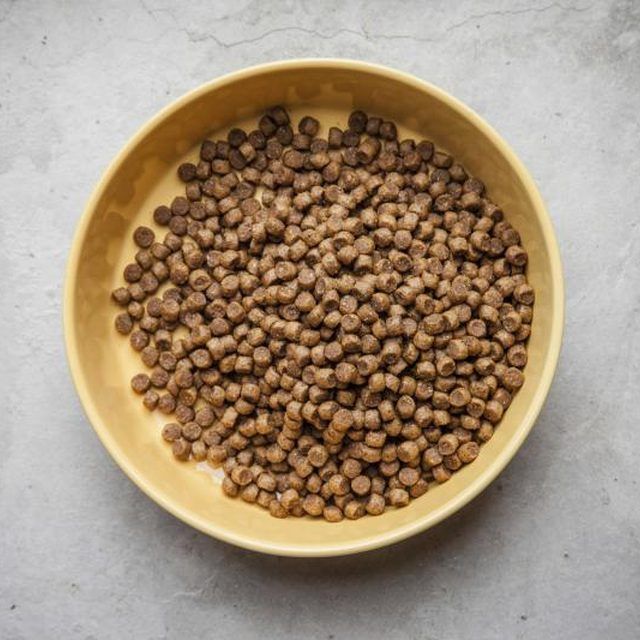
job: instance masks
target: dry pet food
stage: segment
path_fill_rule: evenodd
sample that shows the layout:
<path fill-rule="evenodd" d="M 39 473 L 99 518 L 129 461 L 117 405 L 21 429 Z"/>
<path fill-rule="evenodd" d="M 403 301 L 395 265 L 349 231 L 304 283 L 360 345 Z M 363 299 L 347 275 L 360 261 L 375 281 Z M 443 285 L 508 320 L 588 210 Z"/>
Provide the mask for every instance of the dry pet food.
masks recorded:
<path fill-rule="evenodd" d="M 115 319 L 115 330 L 126 335 L 147 369 L 130 381 L 146 408 L 167 414 L 163 435 L 178 460 L 198 460 L 224 469 L 223 492 L 267 509 L 274 517 L 310 515 L 332 522 L 381 514 L 389 507 L 402 507 L 475 460 L 523 382 L 535 292 L 526 279 L 527 254 L 516 231 L 487 196 L 483 183 L 430 141 L 399 140 L 395 123 L 354 110 L 346 127 L 321 132 L 318 120 L 307 115 L 294 127 L 284 107 L 269 108 L 252 132 L 233 127 L 225 140 L 204 140 L 198 159 L 180 166 L 177 174 L 185 184 L 184 194 L 153 211 L 154 229 L 141 225 L 132 234 L 138 251 L 123 272 L 124 284 L 111 295 L 121 309 Z"/>

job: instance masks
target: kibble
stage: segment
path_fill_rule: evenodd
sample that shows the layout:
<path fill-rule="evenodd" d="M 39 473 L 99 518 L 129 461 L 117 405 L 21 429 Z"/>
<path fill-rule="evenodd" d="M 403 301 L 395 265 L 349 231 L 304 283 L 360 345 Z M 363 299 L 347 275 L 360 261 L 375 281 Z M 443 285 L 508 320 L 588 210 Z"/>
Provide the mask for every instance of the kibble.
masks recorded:
<path fill-rule="evenodd" d="M 122 271 L 124 283 L 113 291 L 116 330 L 127 337 L 148 370 L 133 376 L 130 384 L 148 410 L 171 416 L 161 433 L 176 459 L 202 461 L 224 470 L 222 492 L 263 508 L 274 517 L 321 517 L 330 522 L 380 515 L 388 508 L 401 508 L 476 459 L 524 382 L 535 295 L 525 276 L 528 258 L 517 231 L 504 218 L 502 210 L 488 199 L 483 183 L 428 140 L 399 139 L 396 124 L 356 109 L 342 128 L 335 126 L 323 131 L 319 121 L 309 114 L 294 122 L 282 106 L 269 109 L 252 132 L 234 126 L 224 140 L 205 140 L 197 157 L 178 166 L 185 193 L 152 211 L 153 226 L 140 225 L 132 232 L 136 255 Z"/>

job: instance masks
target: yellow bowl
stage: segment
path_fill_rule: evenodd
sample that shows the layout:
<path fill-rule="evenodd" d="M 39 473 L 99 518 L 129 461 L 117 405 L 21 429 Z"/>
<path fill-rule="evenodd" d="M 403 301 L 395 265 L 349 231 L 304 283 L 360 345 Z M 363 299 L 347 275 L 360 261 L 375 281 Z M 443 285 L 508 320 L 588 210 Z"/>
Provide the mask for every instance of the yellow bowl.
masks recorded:
<path fill-rule="evenodd" d="M 153 117 L 118 154 L 95 189 L 80 220 L 68 262 L 64 305 L 65 337 L 71 372 L 85 411 L 101 441 L 125 473 L 152 499 L 183 521 L 208 534 L 239 546 L 272 554 L 296 556 L 328 556 L 359 552 L 391 544 L 435 525 L 474 498 L 505 468 L 531 429 L 550 388 L 560 349 L 563 324 L 563 282 L 559 253 L 552 226 L 540 196 L 527 170 L 499 135 L 473 111 L 438 88 L 403 73 L 375 65 L 343 60 L 300 60 L 268 64 L 233 73 L 190 92 Z M 331 524 L 306 518 L 274 519 L 261 509 L 224 496 L 212 478 L 191 463 L 177 463 L 159 435 L 161 419 L 145 410 L 129 388 L 129 378 L 143 368 L 138 357 L 112 327 L 116 308 L 110 300 L 110 291 L 121 284 L 122 268 L 135 252 L 130 232 L 139 224 L 150 224 L 154 206 L 169 202 L 181 189 L 175 170 L 180 163 L 195 157 L 201 139 L 221 135 L 232 126 L 252 124 L 263 109 L 272 104 L 285 104 L 296 117 L 308 112 L 320 118 L 323 127 L 345 124 L 348 113 L 355 108 L 396 121 L 401 136 L 427 137 L 452 154 L 487 185 L 488 193 L 519 231 L 530 257 L 528 276 L 537 293 L 525 383 L 477 460 L 403 509 L 389 511 L 382 516 Z"/>

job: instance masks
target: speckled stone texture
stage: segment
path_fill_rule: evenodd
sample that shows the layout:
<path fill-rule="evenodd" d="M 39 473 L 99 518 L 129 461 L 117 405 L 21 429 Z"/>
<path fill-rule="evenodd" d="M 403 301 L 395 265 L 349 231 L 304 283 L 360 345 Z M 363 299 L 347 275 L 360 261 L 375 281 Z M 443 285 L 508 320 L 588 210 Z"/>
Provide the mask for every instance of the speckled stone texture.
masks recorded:
<path fill-rule="evenodd" d="M 0 470 L 0 637 L 4 639 L 239 638 L 419 638 L 636 639 L 640 622 L 640 432 L 638 395 L 640 391 L 640 2 L 599 0 L 432 2 L 291 2 L 142 0 L 129 2 L 0 0 L 0 297 L 2 301 L 0 355 L 4 413 Z M 169 516 L 129 482 L 106 454 L 84 417 L 67 372 L 61 330 L 61 297 L 64 266 L 73 232 L 88 195 L 108 162 L 139 126 L 170 100 L 218 75 L 266 60 L 311 56 L 356 58 L 388 64 L 440 85 L 473 107 L 505 136 L 536 178 L 555 224 L 563 256 L 568 296 L 566 336 L 558 374 L 545 408 L 530 438 L 505 472 L 482 496 L 438 528 L 393 547 L 356 557 L 315 561 L 263 557 L 210 539 Z"/>

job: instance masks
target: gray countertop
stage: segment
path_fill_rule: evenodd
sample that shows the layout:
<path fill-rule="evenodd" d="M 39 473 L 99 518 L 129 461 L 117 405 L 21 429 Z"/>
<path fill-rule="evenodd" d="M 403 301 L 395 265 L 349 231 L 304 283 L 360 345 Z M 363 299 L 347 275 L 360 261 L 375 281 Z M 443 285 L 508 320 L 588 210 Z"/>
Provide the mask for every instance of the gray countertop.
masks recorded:
<path fill-rule="evenodd" d="M 498 2 L 200 2 L 49 2 L 0 0 L 0 165 L 1 375 L 5 410 L 0 465 L 0 637 L 89 639 L 217 637 L 396 638 L 636 638 L 640 621 L 639 383 L 640 313 L 640 3 L 632 1 Z M 357 58 L 392 65 L 439 85 L 475 108 L 511 143 L 537 180 L 559 236 L 567 284 L 566 336 L 557 377 L 536 428 L 506 471 L 478 499 L 437 528 L 396 546 L 355 557 L 314 561 L 267 557 L 234 548 L 189 529 L 146 498 L 111 461 L 85 419 L 69 377 L 62 343 L 60 302 L 66 254 L 83 205 L 106 164 L 144 121 L 180 94 L 220 74 L 263 61 L 304 56 Z"/>

